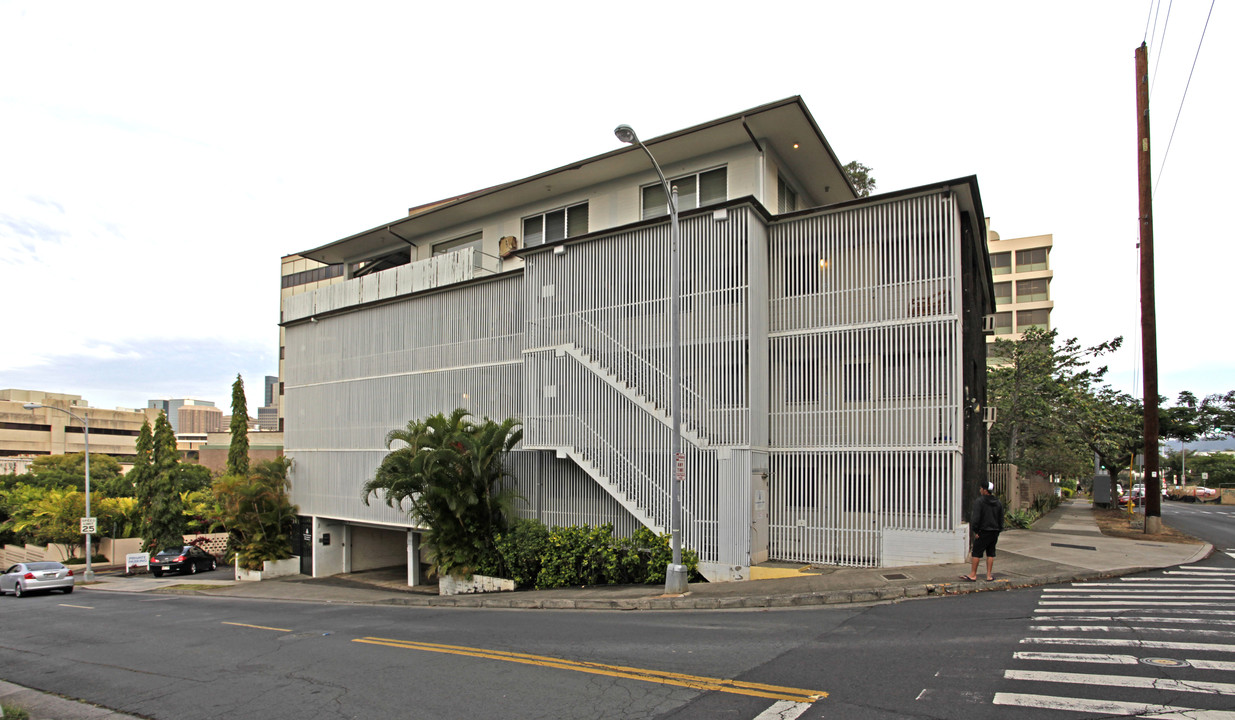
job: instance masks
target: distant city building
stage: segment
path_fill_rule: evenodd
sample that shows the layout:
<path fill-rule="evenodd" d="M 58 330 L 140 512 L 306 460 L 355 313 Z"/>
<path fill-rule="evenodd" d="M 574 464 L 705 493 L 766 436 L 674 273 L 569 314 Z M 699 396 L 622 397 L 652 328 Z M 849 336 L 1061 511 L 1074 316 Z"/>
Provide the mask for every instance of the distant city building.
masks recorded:
<path fill-rule="evenodd" d="M 88 419 L 90 424 L 90 453 L 127 456 L 134 454 L 137 437 L 144 422 L 152 422 L 157 416 L 158 409 L 135 410 L 91 408 L 82 396 L 15 389 L 2 389 L 0 393 L 0 457 L 25 457 L 82 452 L 86 449 L 83 423 L 62 412 L 47 408 L 27 410 L 22 405 L 31 402 L 62 409 Z"/>
<path fill-rule="evenodd" d="M 278 431 L 279 424 L 278 419 L 278 406 L 271 405 L 259 408 L 258 419 L 258 424 L 261 430 L 265 432 L 271 432 Z"/>
<path fill-rule="evenodd" d="M 147 407 L 151 409 L 161 410 L 166 414 L 174 432 L 180 432 L 179 423 L 179 409 L 183 406 L 200 406 L 213 407 L 215 402 L 188 398 L 180 398 L 176 399 L 153 399 L 148 401 Z"/>
<path fill-rule="evenodd" d="M 278 384 L 278 376 L 273 376 L 267 375 L 264 379 L 264 401 L 263 406 L 274 406 Z"/>
<path fill-rule="evenodd" d="M 987 239 L 993 277 L 996 308 L 994 315 L 994 335 L 987 335 L 988 343 L 998 339 L 1017 339 L 1032 326 L 1047 330 L 1051 329 L 1051 312 L 1054 306 L 1050 289 L 1053 273 L 1050 263 L 1050 254 L 1053 244 L 1053 235 L 1048 234 L 1021 238 L 1001 239 L 999 234 L 990 229 L 989 217 L 987 223 Z"/>
<path fill-rule="evenodd" d="M 177 412 L 176 432 L 178 436 L 190 434 L 201 434 L 221 431 L 223 427 L 222 422 L 223 415 L 220 409 L 211 405 L 182 405 Z"/>
<path fill-rule="evenodd" d="M 225 472 L 231 437 L 229 432 L 207 434 L 207 440 L 198 448 L 198 463 L 208 468 L 213 472 L 220 473 Z M 251 464 L 275 459 L 283 455 L 283 433 L 256 432 L 249 435 L 249 451 L 248 456 Z"/>

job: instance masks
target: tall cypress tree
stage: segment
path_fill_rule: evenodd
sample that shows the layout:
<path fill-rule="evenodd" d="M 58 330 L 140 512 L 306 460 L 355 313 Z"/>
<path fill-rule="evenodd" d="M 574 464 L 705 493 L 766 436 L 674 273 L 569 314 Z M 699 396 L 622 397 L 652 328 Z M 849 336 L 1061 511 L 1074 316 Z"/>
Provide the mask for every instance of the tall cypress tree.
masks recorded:
<path fill-rule="evenodd" d="M 181 546 L 186 528 L 183 503 L 180 496 L 176 472 L 179 461 L 175 435 L 165 414 L 160 413 L 155 424 L 152 438 L 150 496 L 145 511 L 148 521 L 143 538 L 147 549 L 154 553 L 163 548 Z"/>
<path fill-rule="evenodd" d="M 154 442 L 151 426 L 147 418 L 140 429 L 136 444 L 134 466 L 127 477 L 133 483 L 134 493 L 139 511 L 137 531 L 142 539 L 150 538 L 150 510 L 154 490 L 153 449 Z M 149 543 L 143 542 L 143 548 Z"/>
<path fill-rule="evenodd" d="M 232 396 L 230 429 L 231 437 L 226 468 L 226 475 L 247 476 L 249 471 L 249 444 L 247 436 L 247 426 L 248 422 L 247 405 L 242 377 L 239 373 L 232 387 Z"/>

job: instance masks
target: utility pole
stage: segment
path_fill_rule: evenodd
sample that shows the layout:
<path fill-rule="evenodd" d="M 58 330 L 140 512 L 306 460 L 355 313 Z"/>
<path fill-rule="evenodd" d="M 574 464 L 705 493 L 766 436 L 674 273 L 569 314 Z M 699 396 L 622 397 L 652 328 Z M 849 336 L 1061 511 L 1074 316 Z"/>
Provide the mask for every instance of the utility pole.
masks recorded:
<path fill-rule="evenodd" d="M 1140 277 L 1141 305 L 1142 356 L 1144 387 L 1144 414 L 1143 443 L 1145 499 L 1145 533 L 1161 532 L 1161 480 L 1159 470 L 1159 421 L 1153 238 L 1148 65 L 1146 44 L 1142 43 L 1135 53 L 1137 115 Z"/>

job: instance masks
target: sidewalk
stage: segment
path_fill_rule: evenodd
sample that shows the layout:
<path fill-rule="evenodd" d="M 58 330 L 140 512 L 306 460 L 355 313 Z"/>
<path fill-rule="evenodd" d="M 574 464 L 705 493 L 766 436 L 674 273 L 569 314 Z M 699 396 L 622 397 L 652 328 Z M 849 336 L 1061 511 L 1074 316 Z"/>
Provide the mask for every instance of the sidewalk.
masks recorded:
<path fill-rule="evenodd" d="M 1103 536 L 1092 518 L 1088 500 L 1066 502 L 1029 530 L 1010 530 L 1000 536 L 994 581 L 965 582 L 958 578 L 969 571 L 969 563 L 895 568 L 819 568 L 777 563 L 752 569 L 756 579 L 743 582 L 693 584 L 684 596 L 664 596 L 663 588 L 652 586 L 609 586 L 446 597 L 432 594 L 432 588 L 407 588 L 403 572 L 380 571 L 317 579 L 298 576 L 260 582 L 235 582 L 225 568 L 194 576 L 159 578 L 100 574 L 84 591 L 194 594 L 319 603 L 447 607 L 600 610 L 666 610 L 795 607 L 867 602 L 995 590 L 1098 579 L 1195 562 L 1210 555 L 1212 545 L 1149 542 Z M 0 681 L 0 701 L 27 709 L 32 720 L 127 720 L 129 716 Z"/>
<path fill-rule="evenodd" d="M 407 588 L 403 571 L 378 571 L 317 579 L 299 576 L 259 582 L 235 583 L 225 569 L 195 576 L 157 579 L 99 575 L 86 591 L 189 593 L 306 602 L 439 607 L 600 610 L 649 610 L 795 607 L 867 602 L 1013 588 L 1095 579 L 1194 562 L 1207 556 L 1213 550 L 1211 545 L 1150 542 L 1102 536 L 1092 518 L 1088 500 L 1066 502 L 1029 530 L 1008 530 L 1000 536 L 994 581 L 965 582 L 958 577 L 969 572 L 968 563 L 890 568 L 824 568 L 778 563 L 752 569 L 753 579 L 745 582 L 691 584 L 686 595 L 666 596 L 660 586 L 607 586 L 440 597 L 430 588 Z"/>

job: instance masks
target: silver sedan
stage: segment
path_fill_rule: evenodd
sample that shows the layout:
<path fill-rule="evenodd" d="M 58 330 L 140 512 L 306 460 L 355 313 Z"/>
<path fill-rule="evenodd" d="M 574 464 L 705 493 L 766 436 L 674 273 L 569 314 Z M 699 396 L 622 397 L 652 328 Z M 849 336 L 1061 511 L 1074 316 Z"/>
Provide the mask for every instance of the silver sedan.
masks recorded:
<path fill-rule="evenodd" d="M 6 569 L 0 577 L 0 595 L 11 592 L 17 597 L 21 597 L 30 592 L 41 591 L 60 590 L 67 594 L 73 592 L 75 579 L 73 571 L 61 563 L 53 561 L 42 561 L 40 562 L 18 563 Z"/>

